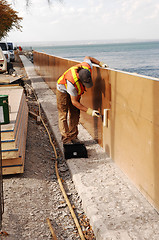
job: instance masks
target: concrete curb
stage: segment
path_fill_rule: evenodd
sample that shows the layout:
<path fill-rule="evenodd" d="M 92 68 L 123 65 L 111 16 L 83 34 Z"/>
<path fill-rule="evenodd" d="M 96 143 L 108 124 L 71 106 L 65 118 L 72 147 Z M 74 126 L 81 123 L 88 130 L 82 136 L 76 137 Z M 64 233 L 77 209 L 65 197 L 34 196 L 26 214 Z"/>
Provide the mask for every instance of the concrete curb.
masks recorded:
<path fill-rule="evenodd" d="M 88 151 L 88 159 L 71 159 L 67 160 L 68 165 L 71 172 L 74 183 L 82 202 L 84 210 L 89 219 L 94 231 L 97 240 L 150 240 L 158 240 L 159 236 L 159 216 L 153 208 L 139 192 L 124 174 L 117 167 L 112 160 L 107 157 L 103 149 L 96 143 L 85 129 L 79 124 L 79 139 L 84 142 Z M 61 136 L 58 127 L 58 118 L 55 94 L 49 88 L 42 78 L 37 75 L 34 69 L 34 65 L 24 56 L 20 56 L 28 76 L 36 93 L 54 134 L 62 152 L 63 148 L 61 141 Z"/>

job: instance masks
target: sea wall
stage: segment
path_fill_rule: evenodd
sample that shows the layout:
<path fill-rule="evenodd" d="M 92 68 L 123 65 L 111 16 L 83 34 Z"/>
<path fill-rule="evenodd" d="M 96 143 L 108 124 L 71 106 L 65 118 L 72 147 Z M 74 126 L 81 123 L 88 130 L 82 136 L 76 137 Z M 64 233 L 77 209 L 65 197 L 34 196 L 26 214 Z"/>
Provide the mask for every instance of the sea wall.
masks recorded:
<path fill-rule="evenodd" d="M 150 77 L 140 76 L 136 74 L 131 74 L 111 69 L 104 69 L 97 67 L 93 67 L 93 88 L 89 89 L 82 97 L 82 103 L 86 106 L 100 111 L 102 115 L 106 113 L 103 117 L 103 119 L 93 118 L 84 113 L 81 112 L 81 116 L 80 121 L 88 131 L 99 143 L 105 150 L 106 152 L 112 159 L 129 178 L 156 209 L 159 210 L 159 159 L 158 161 L 159 151 L 158 145 L 159 137 L 159 81 Z M 56 87 L 56 81 L 61 74 L 70 67 L 77 63 L 77 62 L 45 54 L 45 53 L 34 52 L 34 63 L 36 70 L 44 79 L 52 90 L 55 91 Z M 107 111 L 103 109 L 111 109 Z"/>

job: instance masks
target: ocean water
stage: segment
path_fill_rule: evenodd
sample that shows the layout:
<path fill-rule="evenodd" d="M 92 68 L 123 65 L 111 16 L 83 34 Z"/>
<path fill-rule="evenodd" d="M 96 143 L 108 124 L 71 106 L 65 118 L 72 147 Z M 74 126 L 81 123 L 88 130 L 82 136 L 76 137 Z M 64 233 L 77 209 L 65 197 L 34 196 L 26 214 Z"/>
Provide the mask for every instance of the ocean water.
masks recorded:
<path fill-rule="evenodd" d="M 133 42 L 129 43 L 95 44 L 89 44 L 54 46 L 39 46 L 34 47 L 34 50 L 61 57 L 79 61 L 82 61 L 85 56 L 91 56 L 96 58 L 99 60 L 104 62 L 109 65 L 110 68 L 124 71 L 132 73 L 134 72 L 143 75 L 152 77 L 159 78 L 159 41 L 154 41 L 150 42 Z"/>

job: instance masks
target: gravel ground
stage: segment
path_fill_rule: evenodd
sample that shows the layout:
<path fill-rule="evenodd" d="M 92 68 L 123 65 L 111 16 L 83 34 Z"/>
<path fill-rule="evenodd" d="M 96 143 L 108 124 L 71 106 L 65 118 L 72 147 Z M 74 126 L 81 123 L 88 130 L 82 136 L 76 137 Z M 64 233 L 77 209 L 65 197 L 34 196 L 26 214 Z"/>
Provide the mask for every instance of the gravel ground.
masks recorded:
<path fill-rule="evenodd" d="M 73 240 L 80 239 L 79 235 L 71 215 L 62 195 L 56 176 L 54 167 L 55 163 L 55 156 L 46 131 L 42 124 L 37 124 L 34 118 L 29 115 L 28 124 L 28 130 L 26 150 L 25 169 L 24 173 L 15 175 L 3 176 L 4 198 L 4 211 L 2 225 L 2 230 L 7 232 L 9 236 L 1 236 L 1 239 L 14 240 L 21 240 L 25 239 L 38 240 L 52 239 L 52 237 L 46 219 L 49 218 L 59 240 Z M 71 175 L 66 162 L 59 154 L 59 161 L 58 165 L 59 173 L 70 201 L 79 220 L 82 229 L 86 239 L 95 239 L 91 226 L 89 224 L 89 220 L 82 209 L 81 200 L 79 197 L 72 181 Z M 33 94 L 27 96 L 28 106 L 31 111 L 38 112 L 38 107 L 33 95 Z M 18 57 L 15 63 L 14 62 L 15 69 L 22 73 L 24 72 Z M 58 151 L 59 151 L 53 136 L 52 137 Z M 48 123 L 43 113 L 46 124 Z"/>

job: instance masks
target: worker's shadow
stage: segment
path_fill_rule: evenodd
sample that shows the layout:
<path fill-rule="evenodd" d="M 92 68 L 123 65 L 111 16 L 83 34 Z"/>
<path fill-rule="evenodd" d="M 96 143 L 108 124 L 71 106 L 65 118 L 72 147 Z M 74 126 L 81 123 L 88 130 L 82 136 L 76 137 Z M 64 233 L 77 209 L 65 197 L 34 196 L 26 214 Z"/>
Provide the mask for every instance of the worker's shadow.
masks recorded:
<path fill-rule="evenodd" d="M 102 116 L 102 96 L 103 94 L 105 98 L 105 82 L 101 75 L 100 68 L 96 68 L 97 72 L 97 76 L 96 76 L 94 85 L 93 94 L 93 109 L 98 110 Z M 95 117 L 94 120 L 94 134 L 95 140 L 101 139 L 101 131 L 99 127 L 100 124 L 102 124 L 102 118 L 99 118 Z"/>

